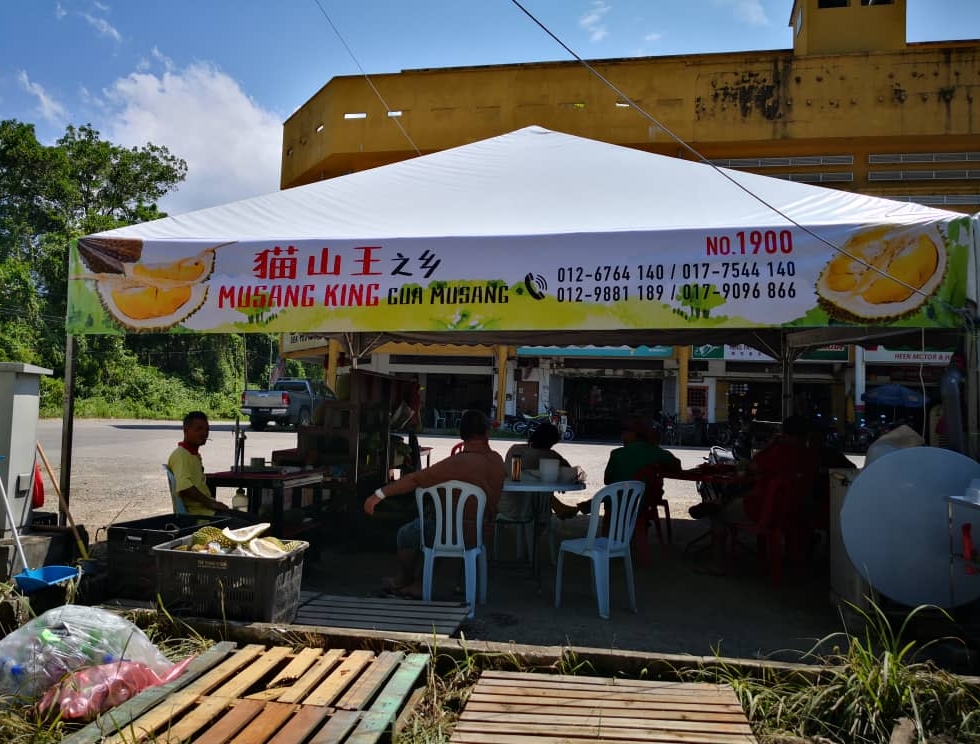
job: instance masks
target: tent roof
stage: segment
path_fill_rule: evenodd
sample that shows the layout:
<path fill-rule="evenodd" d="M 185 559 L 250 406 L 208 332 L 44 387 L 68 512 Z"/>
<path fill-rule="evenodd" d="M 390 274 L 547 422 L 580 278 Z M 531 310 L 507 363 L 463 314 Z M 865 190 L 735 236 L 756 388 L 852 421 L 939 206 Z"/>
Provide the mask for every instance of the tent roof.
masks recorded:
<path fill-rule="evenodd" d="M 371 239 L 574 234 L 690 229 L 779 227 L 790 224 L 767 204 L 808 226 L 930 220 L 961 216 L 942 210 L 724 169 L 735 184 L 709 165 L 658 155 L 531 126 L 500 136 L 409 160 L 296 188 L 110 231 L 102 235 L 157 240 L 232 240 Z"/>

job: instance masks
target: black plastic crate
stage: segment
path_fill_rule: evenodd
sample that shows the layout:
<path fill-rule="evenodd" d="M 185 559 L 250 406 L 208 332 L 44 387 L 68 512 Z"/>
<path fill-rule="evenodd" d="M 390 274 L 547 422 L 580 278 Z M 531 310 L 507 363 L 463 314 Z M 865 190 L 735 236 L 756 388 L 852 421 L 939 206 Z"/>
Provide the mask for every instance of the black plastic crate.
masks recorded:
<path fill-rule="evenodd" d="M 212 517 L 182 514 L 178 515 L 164 515 L 110 525 L 108 529 L 108 563 L 111 594 L 116 597 L 146 600 L 152 600 L 157 593 L 156 559 L 151 550 L 154 546 L 182 537 L 191 535 L 203 526 L 223 527 L 230 521 L 224 517 Z"/>
<path fill-rule="evenodd" d="M 308 543 L 300 541 L 301 547 L 280 558 L 266 558 L 174 550 L 178 546 L 190 544 L 190 536 L 155 546 L 159 592 L 163 605 L 168 612 L 208 618 L 249 621 L 292 623 L 298 611 L 304 556 Z"/>

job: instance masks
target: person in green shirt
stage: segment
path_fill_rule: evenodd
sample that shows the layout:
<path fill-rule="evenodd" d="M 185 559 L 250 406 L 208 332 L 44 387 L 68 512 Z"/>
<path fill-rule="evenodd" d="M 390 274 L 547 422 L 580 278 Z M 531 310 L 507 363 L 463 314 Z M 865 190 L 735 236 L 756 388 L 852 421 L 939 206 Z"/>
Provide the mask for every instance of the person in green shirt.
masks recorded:
<path fill-rule="evenodd" d="M 659 433 L 647 426 L 641 418 L 635 417 L 624 420 L 621 430 L 622 447 L 614 449 L 611 453 L 604 472 L 604 484 L 608 484 L 635 479 L 640 470 L 650 465 L 656 465 L 662 471 L 681 470 L 681 463 L 677 457 L 659 445 Z M 588 514 L 591 507 L 591 500 L 578 503 L 579 509 L 584 514 Z M 645 498 L 659 498 L 662 494 L 645 494 Z"/>

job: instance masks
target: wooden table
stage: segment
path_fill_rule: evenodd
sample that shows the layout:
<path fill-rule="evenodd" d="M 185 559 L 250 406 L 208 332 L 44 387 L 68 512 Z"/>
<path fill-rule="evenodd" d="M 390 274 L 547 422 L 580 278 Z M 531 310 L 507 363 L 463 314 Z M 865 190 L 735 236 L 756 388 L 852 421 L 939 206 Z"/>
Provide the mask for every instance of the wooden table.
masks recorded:
<path fill-rule="evenodd" d="M 250 514 L 258 515 L 261 505 L 261 490 L 270 488 L 273 494 L 271 526 L 271 534 L 283 537 L 285 501 L 285 491 L 305 487 L 321 487 L 327 478 L 327 470 L 302 470 L 287 472 L 282 469 L 269 469 L 257 470 L 239 469 L 205 474 L 206 482 L 213 494 L 220 487 L 242 488 L 246 490 L 249 501 L 248 510 Z"/>

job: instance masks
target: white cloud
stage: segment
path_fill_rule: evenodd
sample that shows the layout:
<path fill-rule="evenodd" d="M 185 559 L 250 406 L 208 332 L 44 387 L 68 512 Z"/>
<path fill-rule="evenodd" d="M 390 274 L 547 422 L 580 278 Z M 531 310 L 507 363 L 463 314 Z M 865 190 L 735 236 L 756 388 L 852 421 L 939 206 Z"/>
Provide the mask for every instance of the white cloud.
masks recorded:
<path fill-rule="evenodd" d="M 176 214 L 275 191 L 279 188 L 282 126 L 279 116 L 261 107 L 245 94 L 235 80 L 209 63 L 195 63 L 182 70 L 168 68 L 160 74 L 136 72 L 118 80 L 104 92 L 108 118 L 102 129 L 104 136 L 111 141 L 126 146 L 140 146 L 148 142 L 168 148 L 172 154 L 185 160 L 188 165 L 188 176 L 178 191 L 165 197 L 159 206 L 170 214 Z"/>
<path fill-rule="evenodd" d="M 55 7 L 55 16 L 57 20 L 60 20 L 66 16 L 68 12 L 61 2 L 56 2 Z"/>
<path fill-rule="evenodd" d="M 608 13 L 611 7 L 601 0 L 593 0 L 590 10 L 585 14 L 579 18 L 578 25 L 589 33 L 590 41 L 594 43 L 601 41 L 609 35 L 608 29 L 602 22 L 603 17 Z"/>
<path fill-rule="evenodd" d="M 79 13 L 100 35 L 112 38 L 115 42 L 120 42 L 122 38 L 120 32 L 105 19 L 96 17 L 91 14 L 86 12 Z"/>
<path fill-rule="evenodd" d="M 40 84 L 31 81 L 25 70 L 20 70 L 17 77 L 19 83 L 24 90 L 35 97 L 38 102 L 37 111 L 44 120 L 52 124 L 62 125 L 68 119 L 67 112 L 64 106 L 52 97 Z"/>
<path fill-rule="evenodd" d="M 662 40 L 662 34 L 657 32 L 652 32 L 645 35 L 643 39 L 646 42 L 656 42 Z"/>
<path fill-rule="evenodd" d="M 715 5 L 721 7 L 729 7 L 733 10 L 735 17 L 749 25 L 760 26 L 770 25 L 770 22 L 762 5 L 761 0 L 713 0 Z"/>
<path fill-rule="evenodd" d="M 97 1 L 98 0 L 93 0 L 93 6 L 102 11 L 106 12 L 110 9 L 108 5 L 102 3 Z"/>

